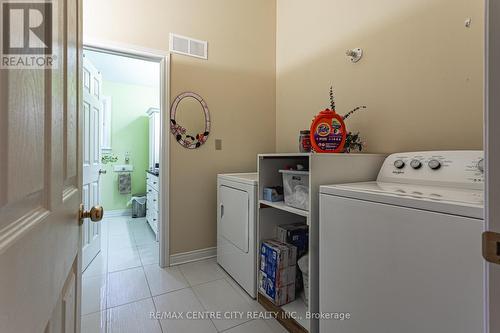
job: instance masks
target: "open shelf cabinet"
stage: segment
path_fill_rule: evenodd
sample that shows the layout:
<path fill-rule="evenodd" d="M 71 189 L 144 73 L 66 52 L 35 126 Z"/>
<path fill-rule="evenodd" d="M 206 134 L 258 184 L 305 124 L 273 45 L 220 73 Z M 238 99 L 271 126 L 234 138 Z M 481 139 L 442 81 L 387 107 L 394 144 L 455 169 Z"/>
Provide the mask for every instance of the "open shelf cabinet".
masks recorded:
<path fill-rule="evenodd" d="M 309 214 L 309 211 L 299 209 L 289 206 L 287 206 L 284 202 L 284 201 L 275 202 L 271 202 L 266 200 L 259 200 L 259 202 L 262 208 L 265 208 L 266 206 L 274 208 L 292 213 L 298 215 L 302 216 L 307 218 Z"/>
<path fill-rule="evenodd" d="M 258 215 L 257 232 L 258 250 L 262 241 L 275 238 L 278 225 L 294 223 L 303 223 L 309 225 L 309 286 L 308 305 L 305 304 L 300 295 L 296 295 L 296 300 L 280 307 L 276 306 L 264 295 L 258 292 L 258 301 L 266 310 L 280 313 L 277 319 L 290 332 L 297 333 L 308 332 L 319 333 L 319 322 L 314 319 L 307 320 L 306 313 L 319 313 L 319 186 L 323 185 L 356 182 L 371 181 L 375 180 L 386 155 L 380 154 L 322 154 L 292 153 L 290 154 L 264 154 L 258 155 L 258 171 L 259 175 L 258 196 Z M 293 167 L 298 164 L 303 165 L 309 172 L 309 210 L 307 211 L 287 206 L 284 202 L 270 202 L 263 199 L 263 191 L 264 187 L 283 186 L 282 175 L 279 171 L 289 166 Z M 260 252 L 257 264 L 260 268 Z"/>

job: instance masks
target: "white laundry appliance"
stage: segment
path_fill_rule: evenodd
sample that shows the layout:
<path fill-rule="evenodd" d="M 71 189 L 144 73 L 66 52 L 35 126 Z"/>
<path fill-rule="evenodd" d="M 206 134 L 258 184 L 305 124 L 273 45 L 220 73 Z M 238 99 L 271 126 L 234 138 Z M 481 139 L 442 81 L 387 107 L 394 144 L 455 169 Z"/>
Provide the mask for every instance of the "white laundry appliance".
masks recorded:
<path fill-rule="evenodd" d="M 217 261 L 234 280 L 252 297 L 256 298 L 256 287 L 257 271 L 256 256 L 257 248 L 256 239 L 257 197 L 258 173 L 248 173 L 244 174 L 218 174 L 217 189 L 218 206 L 217 211 Z"/>
<path fill-rule="evenodd" d="M 381 168 L 376 182 L 346 184 L 320 187 L 320 313 L 350 313 L 350 320 L 320 320 L 320 332 L 351 333 L 483 333 L 484 299 L 483 293 L 485 265 L 483 260 L 481 236 L 484 228 L 483 211 L 484 164 L 482 151 L 438 151 L 394 154 L 388 157 Z"/>

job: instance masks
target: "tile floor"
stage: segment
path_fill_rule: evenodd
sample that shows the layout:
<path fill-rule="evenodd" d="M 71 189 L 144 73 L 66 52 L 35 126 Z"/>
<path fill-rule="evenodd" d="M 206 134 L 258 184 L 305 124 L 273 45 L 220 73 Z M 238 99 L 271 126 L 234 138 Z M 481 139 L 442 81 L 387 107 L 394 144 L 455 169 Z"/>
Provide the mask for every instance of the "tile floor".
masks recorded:
<path fill-rule="evenodd" d="M 158 265 L 158 244 L 145 219 L 134 219 L 127 217 L 106 218 L 102 222 L 102 250 L 82 275 L 82 333 L 118 332 L 123 333 L 185 333 L 225 332 L 230 333 L 286 333 L 285 329 L 274 319 L 258 319 L 244 318 L 190 320 L 161 317 L 158 321 L 149 314 L 156 312 L 160 313 L 222 311 L 240 311 L 244 313 L 265 310 L 253 300 L 222 270 L 213 259 L 161 269 Z"/>

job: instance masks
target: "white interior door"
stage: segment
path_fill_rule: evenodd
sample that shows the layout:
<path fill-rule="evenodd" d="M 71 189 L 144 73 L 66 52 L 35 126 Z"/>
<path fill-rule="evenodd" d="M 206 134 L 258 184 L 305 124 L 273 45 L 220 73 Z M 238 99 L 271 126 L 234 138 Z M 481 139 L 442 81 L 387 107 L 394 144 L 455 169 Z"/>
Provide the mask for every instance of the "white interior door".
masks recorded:
<path fill-rule="evenodd" d="M 81 161 L 79 157 L 79 86 L 81 71 L 81 2 L 77 0 L 67 0 L 54 7 L 53 17 L 57 23 L 58 33 L 52 42 L 56 67 L 47 70 L 33 69 L 20 69 L 0 70 L 0 327 L 1 333 L 70 332 L 79 332 L 79 314 L 81 271 L 80 229 L 77 217 L 81 196 Z"/>
<path fill-rule="evenodd" d="M 82 198 L 85 210 L 89 210 L 92 207 L 100 204 L 100 176 L 101 162 L 100 145 L 102 106 L 101 98 L 102 82 L 102 78 L 100 73 L 88 59 L 84 57 L 83 62 L 83 127 L 82 125 L 83 137 L 82 157 L 83 163 L 83 175 Z M 84 221 L 82 233 L 83 271 L 84 271 L 101 250 L 101 227 L 100 223 L 94 223 L 87 219 Z"/>
<path fill-rule="evenodd" d="M 487 327 L 485 331 L 492 333 L 500 332 L 500 225 L 500 129 L 500 57 L 500 0 L 486 0 L 487 15 L 486 26 L 486 41 L 485 100 L 485 139 L 486 161 L 486 230 L 492 232 L 493 238 L 492 242 L 489 246 L 493 249 L 492 255 L 497 259 L 495 263 L 487 262 L 486 291 Z"/>

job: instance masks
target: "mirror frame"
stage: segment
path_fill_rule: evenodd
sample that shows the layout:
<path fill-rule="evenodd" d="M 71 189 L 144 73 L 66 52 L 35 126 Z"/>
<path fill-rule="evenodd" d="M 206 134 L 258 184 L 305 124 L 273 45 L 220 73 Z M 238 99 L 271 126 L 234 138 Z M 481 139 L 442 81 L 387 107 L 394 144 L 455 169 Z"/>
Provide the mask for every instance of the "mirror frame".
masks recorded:
<path fill-rule="evenodd" d="M 195 149 L 200 147 L 206 142 L 208 137 L 210 133 L 211 122 L 210 117 L 210 113 L 207 105 L 203 98 L 199 95 L 193 92 L 183 92 L 176 97 L 173 102 L 170 113 L 170 122 L 171 132 L 174 136 L 176 140 L 179 144 L 185 148 L 190 149 Z M 196 99 L 200 104 L 203 110 L 205 118 L 205 129 L 203 133 L 198 133 L 193 136 L 187 133 L 187 129 L 178 124 L 176 120 L 177 109 L 180 103 L 183 99 L 189 97 Z"/>

